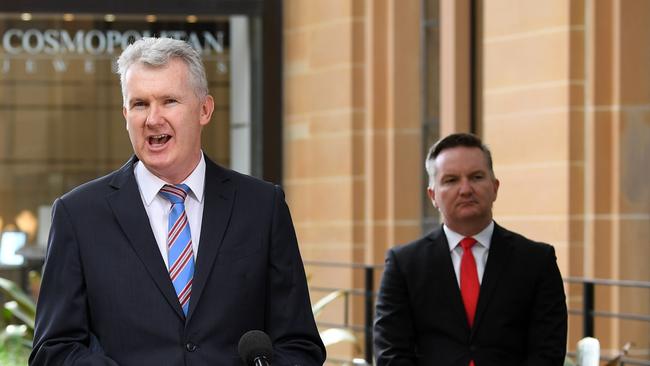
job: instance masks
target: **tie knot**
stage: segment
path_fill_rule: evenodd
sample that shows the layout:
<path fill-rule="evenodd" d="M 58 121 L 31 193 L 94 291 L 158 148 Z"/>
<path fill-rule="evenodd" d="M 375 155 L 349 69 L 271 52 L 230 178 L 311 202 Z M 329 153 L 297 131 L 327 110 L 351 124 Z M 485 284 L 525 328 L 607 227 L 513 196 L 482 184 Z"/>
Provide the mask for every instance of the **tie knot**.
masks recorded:
<path fill-rule="evenodd" d="M 164 185 L 160 191 L 161 195 L 173 204 L 184 203 L 186 197 L 189 191 L 189 187 L 184 184 L 180 184 L 176 185 Z"/>
<path fill-rule="evenodd" d="M 470 237 L 464 237 L 460 242 L 461 247 L 465 250 L 471 249 L 477 242 L 474 238 Z"/>

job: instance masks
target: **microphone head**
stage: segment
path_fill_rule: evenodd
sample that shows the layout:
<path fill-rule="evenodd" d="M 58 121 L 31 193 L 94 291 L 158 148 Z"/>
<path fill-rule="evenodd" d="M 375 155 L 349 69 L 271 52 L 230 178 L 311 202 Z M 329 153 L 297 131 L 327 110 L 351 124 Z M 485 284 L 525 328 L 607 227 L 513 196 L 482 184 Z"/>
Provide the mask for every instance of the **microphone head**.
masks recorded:
<path fill-rule="evenodd" d="M 254 365 L 255 359 L 263 356 L 269 363 L 272 361 L 272 344 L 270 338 L 265 332 L 258 330 L 252 330 L 245 333 L 240 339 L 238 346 L 238 351 L 240 356 L 246 365 Z"/>

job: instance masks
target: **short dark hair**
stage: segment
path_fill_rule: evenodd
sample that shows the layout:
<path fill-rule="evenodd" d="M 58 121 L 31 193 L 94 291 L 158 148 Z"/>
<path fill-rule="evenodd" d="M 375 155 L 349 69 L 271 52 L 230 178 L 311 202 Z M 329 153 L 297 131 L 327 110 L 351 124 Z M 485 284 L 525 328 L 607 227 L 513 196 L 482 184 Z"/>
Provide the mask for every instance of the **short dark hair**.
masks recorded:
<path fill-rule="evenodd" d="M 483 152 L 491 175 L 494 178 L 493 166 L 491 153 L 489 149 L 478 136 L 470 133 L 453 133 L 439 140 L 431 146 L 427 155 L 425 163 L 425 167 L 429 176 L 429 186 L 433 186 L 435 175 L 434 161 L 441 152 L 447 149 L 463 146 L 462 147 L 478 148 Z"/>

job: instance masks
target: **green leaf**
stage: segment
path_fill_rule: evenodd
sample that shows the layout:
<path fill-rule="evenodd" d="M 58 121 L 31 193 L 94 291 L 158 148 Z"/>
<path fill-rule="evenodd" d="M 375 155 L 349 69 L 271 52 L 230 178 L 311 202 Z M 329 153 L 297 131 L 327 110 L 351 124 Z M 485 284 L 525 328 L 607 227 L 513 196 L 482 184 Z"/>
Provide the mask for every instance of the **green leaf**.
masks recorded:
<path fill-rule="evenodd" d="M 327 295 L 320 299 L 317 303 L 312 306 L 312 311 L 315 318 L 317 318 L 325 306 L 332 302 L 336 299 L 340 297 L 345 295 L 347 292 L 343 290 L 337 290 Z"/>
<path fill-rule="evenodd" d="M 16 301 L 25 313 L 35 316 L 36 310 L 36 306 L 34 301 L 27 295 L 22 290 L 18 285 L 13 282 L 3 278 L 0 278 L 0 289 L 8 299 L 11 299 Z"/>
<path fill-rule="evenodd" d="M 9 311 L 12 315 L 21 321 L 33 332 L 35 325 L 35 319 L 34 315 L 26 312 L 19 306 L 18 302 L 14 301 L 9 302 L 5 303 L 4 308 Z"/>

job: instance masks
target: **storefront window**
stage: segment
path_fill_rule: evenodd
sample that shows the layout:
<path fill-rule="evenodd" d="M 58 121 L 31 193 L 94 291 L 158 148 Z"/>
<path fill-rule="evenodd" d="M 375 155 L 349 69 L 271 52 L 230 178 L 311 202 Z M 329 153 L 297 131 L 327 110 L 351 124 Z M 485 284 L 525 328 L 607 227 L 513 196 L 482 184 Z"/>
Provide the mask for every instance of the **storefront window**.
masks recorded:
<path fill-rule="evenodd" d="M 155 16 L 64 14 L 0 14 L 0 231 L 27 233 L 28 243 L 46 246 L 50 206 L 54 199 L 78 185 L 119 168 L 132 154 L 123 116 L 119 77 L 115 73 L 115 59 L 132 40 L 147 36 L 162 36 L 185 40 L 202 53 L 207 72 L 210 91 L 215 99 L 215 111 L 211 122 L 203 131 L 203 149 L 215 161 L 225 167 L 237 166 L 249 174 L 251 155 L 237 152 L 251 151 L 251 103 L 250 98 L 251 72 L 247 17 Z M 231 37 L 238 38 L 238 59 L 231 60 Z M 232 99 L 233 83 L 240 98 Z M 231 32 L 233 23 L 238 30 L 236 35 Z"/>

